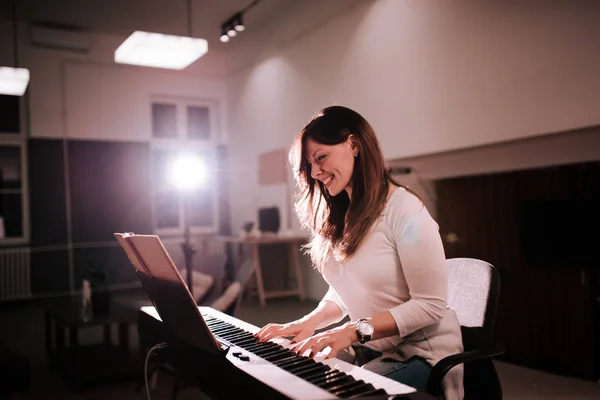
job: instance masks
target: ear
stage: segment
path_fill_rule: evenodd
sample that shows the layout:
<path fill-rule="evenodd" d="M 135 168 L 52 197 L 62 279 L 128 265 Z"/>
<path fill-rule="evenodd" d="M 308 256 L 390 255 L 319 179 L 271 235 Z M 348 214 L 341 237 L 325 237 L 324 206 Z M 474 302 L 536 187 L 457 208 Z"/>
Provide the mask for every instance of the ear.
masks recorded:
<path fill-rule="evenodd" d="M 358 140 L 355 135 L 351 134 L 350 134 L 347 139 L 347 141 L 349 145 L 351 150 L 354 154 L 355 156 L 358 154 L 359 150 L 359 144 Z"/>

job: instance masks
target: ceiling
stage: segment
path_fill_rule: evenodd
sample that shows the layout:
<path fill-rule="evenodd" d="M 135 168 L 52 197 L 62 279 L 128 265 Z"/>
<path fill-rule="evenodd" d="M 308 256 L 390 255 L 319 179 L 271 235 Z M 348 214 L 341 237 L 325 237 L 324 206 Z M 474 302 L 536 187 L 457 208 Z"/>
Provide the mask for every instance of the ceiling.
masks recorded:
<path fill-rule="evenodd" d="M 281 18 L 293 16 L 294 21 L 305 20 L 310 22 L 297 24 L 290 30 L 289 26 L 285 27 L 285 35 L 289 38 L 296 37 L 317 26 L 325 20 L 333 18 L 360 0 L 260 0 L 244 14 L 244 20 L 247 30 L 228 43 L 221 43 L 219 39 L 222 23 L 234 14 L 252 4 L 254 0 L 12 0 L 17 2 L 16 14 L 19 21 L 77 28 L 85 31 L 115 35 L 126 36 L 136 30 L 155 32 L 177 35 L 188 35 L 188 1 L 191 9 L 191 36 L 206 39 L 209 43 L 209 53 L 193 66 L 192 72 L 210 75 L 229 75 L 241 66 L 252 62 L 250 55 L 260 53 L 266 45 L 265 41 L 283 40 L 277 38 L 277 29 L 281 28 Z M 11 20 L 13 15 L 12 1 L 0 1 L 0 19 Z M 227 64 L 227 53 L 242 52 L 246 55 L 241 60 L 238 53 L 234 58 L 236 67 Z"/>
<path fill-rule="evenodd" d="M 196 37 L 209 38 L 218 38 L 221 23 L 228 19 L 231 15 L 251 4 L 253 0 L 42 0 L 17 0 L 17 20 L 70 26 L 94 32 L 129 35 L 134 30 L 152 31 L 169 34 L 187 35 L 188 1 L 191 8 L 192 34 Z M 261 0 L 245 14 L 249 22 L 258 27 L 262 26 L 284 9 L 299 0 Z M 10 1 L 5 1 L 1 7 L 2 19 L 12 20 L 12 6 Z"/>

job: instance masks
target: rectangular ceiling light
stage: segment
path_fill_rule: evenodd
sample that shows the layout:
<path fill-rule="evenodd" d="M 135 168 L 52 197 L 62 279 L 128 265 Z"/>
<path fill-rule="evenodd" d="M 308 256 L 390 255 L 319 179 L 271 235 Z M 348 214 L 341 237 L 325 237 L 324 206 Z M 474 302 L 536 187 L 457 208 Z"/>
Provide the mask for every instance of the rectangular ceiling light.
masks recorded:
<path fill-rule="evenodd" d="M 30 77 L 30 73 L 28 69 L 7 67 L 0 67 L 0 94 L 6 95 L 21 96 L 25 93 Z"/>
<path fill-rule="evenodd" d="M 189 65 L 207 53 L 208 49 L 208 42 L 204 39 L 161 34 L 141 31 L 135 31 L 115 50 L 115 62 L 119 63 L 151 67 L 181 70 Z"/>

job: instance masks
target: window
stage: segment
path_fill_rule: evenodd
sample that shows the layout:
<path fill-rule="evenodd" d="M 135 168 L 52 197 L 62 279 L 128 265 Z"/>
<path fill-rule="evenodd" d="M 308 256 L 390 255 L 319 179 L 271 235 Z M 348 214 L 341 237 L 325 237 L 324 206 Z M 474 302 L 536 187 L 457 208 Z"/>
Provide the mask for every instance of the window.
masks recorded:
<path fill-rule="evenodd" d="M 216 137 L 214 119 L 216 104 L 209 101 L 158 98 L 152 100 L 152 149 L 151 162 L 153 219 L 155 231 L 160 234 L 183 234 L 184 218 L 184 198 L 174 186 L 170 175 L 174 161 L 183 150 L 197 154 L 202 160 L 206 168 L 205 181 L 191 196 L 189 221 L 193 232 L 215 232 L 218 228 L 218 212 L 217 205 L 218 181 L 216 177 Z"/>
<path fill-rule="evenodd" d="M 20 112 L 22 101 L 21 97 L 0 95 L 0 108 L 2 112 L 0 116 L 0 244 L 17 244 L 27 242 L 29 234 L 27 207 L 26 142 L 25 136 L 22 132 L 22 119 Z"/>

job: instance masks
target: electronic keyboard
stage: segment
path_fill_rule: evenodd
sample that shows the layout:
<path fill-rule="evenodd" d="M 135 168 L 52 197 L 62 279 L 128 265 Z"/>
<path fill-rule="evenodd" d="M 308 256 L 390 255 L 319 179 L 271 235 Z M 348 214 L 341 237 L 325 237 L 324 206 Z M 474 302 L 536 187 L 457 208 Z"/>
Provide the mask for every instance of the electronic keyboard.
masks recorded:
<path fill-rule="evenodd" d="M 292 399 L 327 399 L 378 396 L 383 397 L 413 393 L 416 389 L 335 358 L 326 359 L 326 353 L 320 352 L 313 359 L 297 354 L 287 349 L 291 346 L 289 339 L 277 338 L 267 342 L 257 342 L 254 335 L 260 328 L 208 307 L 199 307 L 200 312 L 209 328 L 219 341 L 230 348 L 224 356 L 232 367 L 248 375 L 282 395 L 281 398 Z M 141 312 L 157 321 L 162 321 L 154 307 L 142 307 Z M 146 346 L 152 345 L 146 341 Z"/>

